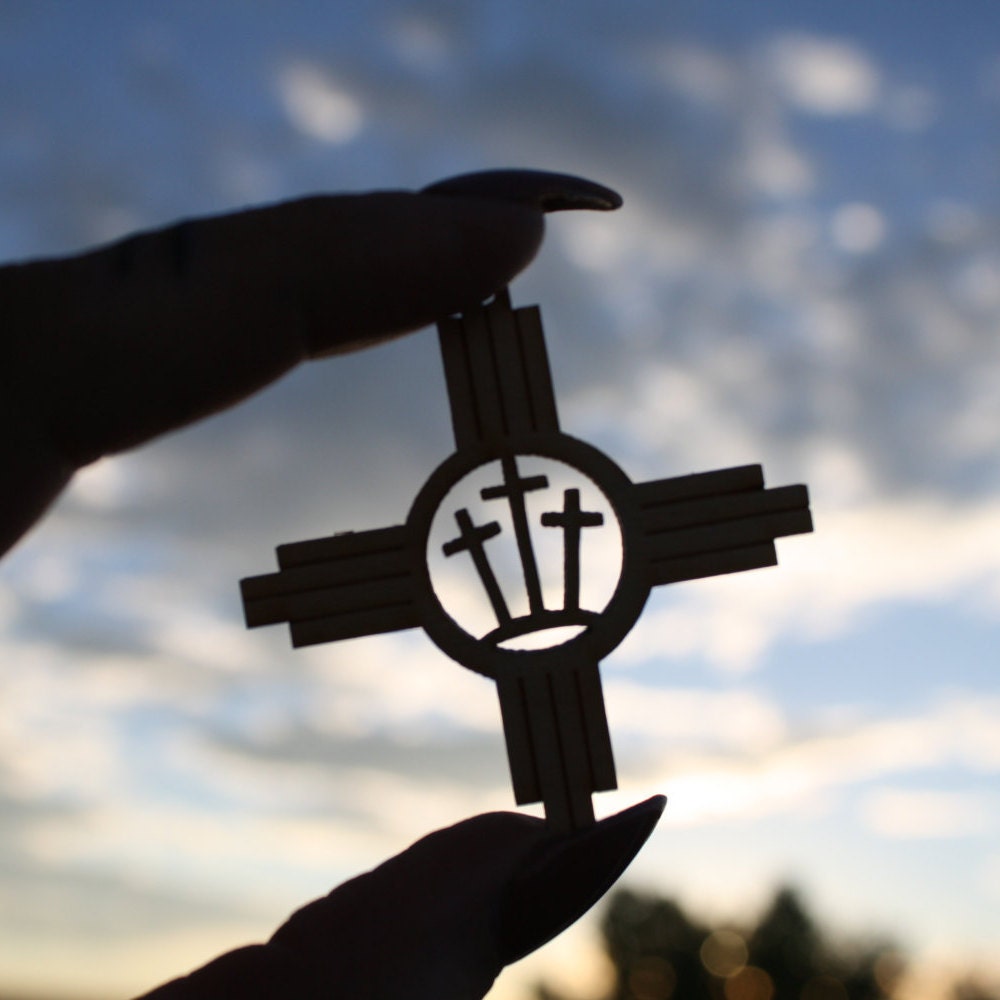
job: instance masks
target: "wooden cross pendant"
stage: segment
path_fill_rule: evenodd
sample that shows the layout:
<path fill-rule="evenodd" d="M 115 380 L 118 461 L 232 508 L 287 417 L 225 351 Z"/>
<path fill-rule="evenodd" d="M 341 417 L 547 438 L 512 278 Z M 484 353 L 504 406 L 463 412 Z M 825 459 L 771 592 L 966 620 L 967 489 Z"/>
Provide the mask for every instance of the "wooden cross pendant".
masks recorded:
<path fill-rule="evenodd" d="M 282 545 L 277 548 L 279 571 L 240 581 L 248 627 L 288 622 L 295 647 L 421 626 L 451 659 L 496 681 L 515 799 L 520 804 L 543 801 L 548 823 L 558 831 L 594 823 L 591 793 L 618 787 L 598 664 L 630 632 L 653 586 L 776 565 L 775 538 L 812 531 L 806 486 L 765 489 L 761 466 L 753 465 L 634 484 L 613 461 L 593 447 L 560 431 L 539 308 L 512 308 L 506 290 L 486 304 L 437 324 L 457 450 L 430 475 L 402 525 Z"/>

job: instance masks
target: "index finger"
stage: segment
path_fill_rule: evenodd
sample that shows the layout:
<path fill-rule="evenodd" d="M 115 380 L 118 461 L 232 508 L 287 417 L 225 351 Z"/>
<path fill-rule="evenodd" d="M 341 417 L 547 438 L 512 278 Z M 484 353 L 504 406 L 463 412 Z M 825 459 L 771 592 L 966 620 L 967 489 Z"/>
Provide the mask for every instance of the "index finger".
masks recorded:
<path fill-rule="evenodd" d="M 489 297 L 529 263 L 542 240 L 544 211 L 568 207 L 615 208 L 615 194 L 589 181 L 542 172 L 497 171 L 439 182 L 426 191 L 313 197 L 217 217 L 188 221 L 70 258 L 0 268 L 0 291 L 5 313 L 2 345 L 9 361 L 0 371 L 5 431 L 0 458 L 15 488 L 0 498 L 0 551 L 18 537 L 65 485 L 73 470 L 103 455 L 132 447 L 232 404 L 263 387 L 306 358 L 349 350 L 412 330 Z"/>

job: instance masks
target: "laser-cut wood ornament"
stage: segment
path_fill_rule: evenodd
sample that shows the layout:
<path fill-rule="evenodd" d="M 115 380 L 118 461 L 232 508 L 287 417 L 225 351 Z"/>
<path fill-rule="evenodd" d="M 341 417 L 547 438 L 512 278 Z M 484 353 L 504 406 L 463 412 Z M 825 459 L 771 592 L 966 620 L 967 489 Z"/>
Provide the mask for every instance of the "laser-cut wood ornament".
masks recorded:
<path fill-rule="evenodd" d="M 766 490 L 759 464 L 634 484 L 605 454 L 560 430 L 539 307 L 512 308 L 506 289 L 486 304 L 437 324 L 457 450 L 430 475 L 402 525 L 282 545 L 277 548 L 279 571 L 240 581 L 248 627 L 288 622 L 294 647 L 419 627 L 453 660 L 496 681 L 516 803 L 543 802 L 548 823 L 559 831 L 593 824 L 592 793 L 618 787 L 598 664 L 630 632 L 654 586 L 776 565 L 775 538 L 812 531 L 807 488 L 801 485 Z M 434 582 L 432 540 L 451 516 L 453 533 L 438 549 L 443 560 L 468 559 L 495 625 L 484 630 L 459 622 Z M 619 576 L 602 608 L 581 607 L 583 537 L 609 523 L 607 514 L 617 521 L 621 542 Z M 562 607 L 554 607 L 545 592 L 536 553 L 541 532 L 555 529 L 562 534 Z M 455 507 L 462 482 L 486 472 L 495 470 L 501 482 L 479 488 L 480 502 L 499 514 L 478 524 L 468 504 Z M 510 580 L 498 581 L 493 556 L 501 538 L 513 535 L 521 594 L 512 600 Z M 524 474 L 539 459 L 570 473 L 571 484 L 537 517 L 536 496 L 551 490 L 549 474 Z M 554 644 L 537 648 L 510 648 L 510 643 L 554 633 Z M 584 509 L 581 485 L 588 501 L 601 497 L 604 511 Z"/>

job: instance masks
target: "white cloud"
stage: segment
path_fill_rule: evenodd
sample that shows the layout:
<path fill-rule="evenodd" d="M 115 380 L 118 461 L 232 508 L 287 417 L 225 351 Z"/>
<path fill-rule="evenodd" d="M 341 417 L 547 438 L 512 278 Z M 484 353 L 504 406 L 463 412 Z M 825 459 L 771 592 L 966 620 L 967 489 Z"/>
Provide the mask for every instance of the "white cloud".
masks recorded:
<path fill-rule="evenodd" d="M 220 619 L 219 615 L 188 607 L 178 610 L 153 623 L 149 631 L 149 641 L 165 662 L 177 661 L 190 663 L 209 670 L 245 671 L 255 664 L 259 664 L 261 657 L 260 645 L 239 622 Z"/>
<path fill-rule="evenodd" d="M 814 170 L 806 154 L 777 129 L 768 127 L 761 129 L 752 129 L 743 156 L 735 165 L 734 174 L 736 179 L 753 194 L 775 199 L 791 199 L 802 198 L 812 191 L 814 184 Z"/>
<path fill-rule="evenodd" d="M 1000 797 L 976 792 L 881 788 L 869 794 L 863 806 L 864 819 L 872 830 L 881 836 L 898 839 L 973 837 L 1000 831 Z"/>
<path fill-rule="evenodd" d="M 307 654 L 321 683 L 310 706 L 309 719 L 319 732 L 359 735 L 376 731 L 390 731 L 407 736 L 421 737 L 454 725 L 475 732 L 495 732 L 499 723 L 499 710 L 493 682 L 450 661 L 420 633 L 412 631 L 341 643 L 333 656 L 321 649 Z"/>
<path fill-rule="evenodd" d="M 424 16 L 409 13 L 395 16 L 387 26 L 387 40 L 401 61 L 416 70 L 428 73 L 439 71 L 446 67 L 452 52 L 452 43 L 448 31 L 442 24 Z"/>
<path fill-rule="evenodd" d="M 651 757 L 645 768 L 647 784 L 665 791 L 672 804 L 663 821 L 680 826 L 694 826 L 783 814 L 814 816 L 835 807 L 836 794 L 872 781 L 917 775 L 950 765 L 990 775 L 1000 770 L 1000 742 L 994 721 L 1000 700 L 966 696 L 955 698 L 923 714 L 866 721 L 809 736 L 791 737 L 756 754 L 745 752 L 738 758 L 697 749 L 681 754 L 668 747 L 656 762 Z M 862 819 L 883 835 L 915 835 L 916 810 L 947 805 L 948 797 L 944 792 L 938 798 L 885 789 L 864 800 Z M 1000 805 L 994 795 L 954 793 L 955 814 L 968 824 L 966 834 L 976 835 L 1000 825 Z M 947 817 L 925 816 L 927 835 L 960 834 Z"/>
<path fill-rule="evenodd" d="M 955 281 L 955 290 L 965 304 L 988 315 L 992 315 L 1000 306 L 1000 254 L 989 252 L 977 254 L 965 261 L 958 271 Z"/>
<path fill-rule="evenodd" d="M 984 883 L 985 887 L 996 900 L 1000 902 L 1000 852 L 994 851 L 988 855 L 984 863 Z"/>
<path fill-rule="evenodd" d="M 888 123 L 899 130 L 910 132 L 918 132 L 931 126 L 937 119 L 940 112 L 938 97 L 928 88 L 917 85 L 901 85 L 893 88 L 885 95 L 883 113 Z"/>
<path fill-rule="evenodd" d="M 21 600 L 32 600 L 44 603 L 54 602 L 71 596 L 83 583 L 79 566 L 69 554 L 61 553 L 54 548 L 38 553 L 37 557 L 28 559 L 23 562 L 17 574 L 17 598 L 11 593 L 12 603 Z"/>
<path fill-rule="evenodd" d="M 857 45 L 850 41 L 803 34 L 788 34 L 777 39 L 767 47 L 766 58 L 776 81 L 786 100 L 799 110 L 820 115 L 851 115 L 871 110 L 877 98 L 880 82 L 878 69 L 869 56 Z"/>
<path fill-rule="evenodd" d="M 278 89 L 292 123 L 305 135 L 330 145 L 343 145 L 355 139 L 363 127 L 366 118 L 359 99 L 321 68 L 305 62 L 293 62 L 278 75 Z"/>
<path fill-rule="evenodd" d="M 877 249 L 884 240 L 886 232 L 886 222 L 883 215 L 874 205 L 853 202 L 838 207 L 834 213 L 831 223 L 832 235 L 835 242 L 841 249 L 851 253 L 866 253 Z"/>
<path fill-rule="evenodd" d="M 645 55 L 656 76 L 667 86 L 686 96 L 710 105 L 727 106 L 738 97 L 740 84 L 738 72 L 726 56 L 706 46 L 688 42 L 655 47 Z"/>
<path fill-rule="evenodd" d="M 4 925 L 5 947 L 0 958 L 0 975 L 12 990 L 25 983 L 24 989 L 39 995 L 76 995 L 84 980 L 88 993 L 95 996 L 135 996 L 204 964 L 218 955 L 250 942 L 266 940 L 285 913 L 276 913 L 263 918 L 253 916 L 206 920 L 192 910 L 171 929 L 143 932 L 131 927 L 116 928 L 113 935 L 105 935 L 99 940 L 81 934 L 24 932 L 16 923 Z M 79 912 L 81 922 L 92 920 L 92 913 L 82 907 Z"/>
<path fill-rule="evenodd" d="M 114 458 L 104 458 L 87 465 L 76 474 L 70 487 L 68 499 L 73 502 L 105 512 L 118 508 L 128 497 L 132 480 L 131 466 Z"/>
<path fill-rule="evenodd" d="M 741 690 L 714 692 L 694 689 L 654 688 L 629 681 L 612 668 L 604 671 L 604 687 L 615 743 L 623 745 L 642 740 L 646 745 L 714 746 L 733 752 L 758 753 L 780 744 L 786 736 L 786 722 L 775 702 L 751 691 Z"/>
<path fill-rule="evenodd" d="M 844 632 L 862 611 L 887 602 L 938 603 L 963 600 L 971 593 L 982 613 L 1000 616 L 1000 502 L 992 499 L 955 506 L 933 499 L 866 500 L 838 508 L 825 508 L 822 492 L 812 490 L 815 534 L 777 540 L 779 566 L 746 574 L 687 583 L 672 588 L 669 597 L 655 594 L 646 612 L 616 656 L 623 663 L 643 662 L 660 657 L 702 655 L 722 670 L 740 671 L 752 668 L 780 637 L 824 638 Z"/>

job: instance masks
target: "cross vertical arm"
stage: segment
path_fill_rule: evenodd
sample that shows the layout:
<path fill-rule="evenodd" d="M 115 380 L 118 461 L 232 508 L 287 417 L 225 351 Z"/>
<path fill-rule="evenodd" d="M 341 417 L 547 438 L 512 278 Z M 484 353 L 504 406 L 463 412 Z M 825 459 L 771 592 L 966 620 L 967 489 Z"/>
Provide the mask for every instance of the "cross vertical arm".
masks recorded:
<path fill-rule="evenodd" d="M 516 435 L 558 430 L 559 426 L 550 370 L 538 307 L 512 308 L 505 288 L 491 302 L 438 322 L 438 329 L 456 444 L 459 449 Z"/>
<path fill-rule="evenodd" d="M 515 800 L 519 805 L 543 801 L 547 820 L 555 831 L 564 831 L 591 824 L 595 820 L 590 794 L 618 787 L 598 665 L 594 663 L 564 663 L 565 669 L 526 672 L 499 677 L 497 685 Z"/>

